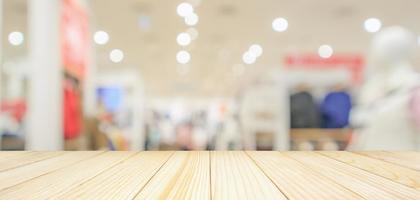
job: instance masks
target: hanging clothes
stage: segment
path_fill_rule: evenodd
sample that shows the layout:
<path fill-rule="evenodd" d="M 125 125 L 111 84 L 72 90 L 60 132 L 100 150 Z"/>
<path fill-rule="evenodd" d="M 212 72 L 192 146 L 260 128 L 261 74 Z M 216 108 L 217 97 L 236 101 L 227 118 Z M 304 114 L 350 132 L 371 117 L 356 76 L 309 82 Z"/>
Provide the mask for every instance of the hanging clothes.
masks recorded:
<path fill-rule="evenodd" d="M 308 91 L 302 91 L 291 95 L 290 100 L 291 124 L 291 128 L 320 128 L 320 115 L 318 106 L 315 101 L 313 97 Z"/>
<path fill-rule="evenodd" d="M 343 91 L 335 91 L 327 94 L 324 99 L 320 106 L 320 110 L 322 115 L 322 128 L 343 128 L 349 125 L 349 117 L 352 106 L 351 97 L 347 92 Z"/>
<path fill-rule="evenodd" d="M 65 80 L 64 83 L 64 99 L 63 107 L 64 105 L 63 111 L 64 119 L 63 123 L 64 133 L 64 138 L 67 139 L 72 139 L 78 137 L 80 134 L 82 126 L 81 102 L 81 98 L 77 89 L 74 83 L 73 83 L 69 80 Z"/>

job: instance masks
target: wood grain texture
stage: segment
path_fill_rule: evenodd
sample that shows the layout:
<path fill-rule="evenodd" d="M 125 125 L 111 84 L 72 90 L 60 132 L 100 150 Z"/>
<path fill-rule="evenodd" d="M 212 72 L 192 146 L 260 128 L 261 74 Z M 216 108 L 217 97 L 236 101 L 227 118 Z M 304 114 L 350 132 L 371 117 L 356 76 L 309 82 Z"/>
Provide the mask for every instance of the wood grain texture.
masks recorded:
<path fill-rule="evenodd" d="M 53 172 L 14 186 L 0 191 L 0 199 L 46 199 L 52 197 L 58 193 L 67 191 L 80 184 L 96 176 L 116 164 L 135 154 L 134 152 L 107 152 L 107 153 L 96 156 L 91 159 L 85 160 L 74 165 L 69 166 Z"/>
<path fill-rule="evenodd" d="M 395 164 L 405 167 L 407 167 L 415 170 L 420 171 L 420 154 L 416 152 L 393 152 L 380 151 L 376 152 L 354 152 L 356 153 L 368 156 L 374 158 L 378 159 Z"/>
<path fill-rule="evenodd" d="M 136 199 L 198 199 L 203 200 L 210 199 L 210 152 L 176 152 L 165 164 L 137 196 Z"/>
<path fill-rule="evenodd" d="M 420 192 L 414 189 L 392 181 L 388 179 L 376 175 L 355 167 L 346 164 L 314 152 L 288 152 L 283 154 L 291 157 L 314 169 L 333 180 L 350 189 L 365 198 L 372 199 L 418 199 L 420 196 Z"/>
<path fill-rule="evenodd" d="M 6 160 L 11 157 L 15 157 L 23 154 L 27 154 L 31 152 L 29 151 L 0 151 L 0 162 L 3 162 L 1 161 Z"/>
<path fill-rule="evenodd" d="M 361 155 L 348 152 L 321 152 L 321 154 L 325 155 L 331 158 L 342 162 L 361 169 L 365 170 L 377 175 L 387 178 L 391 180 L 408 186 L 416 189 L 420 191 L 420 172 L 415 170 L 379 160 Z"/>
<path fill-rule="evenodd" d="M 107 199 L 105 198 L 114 199 L 132 199 L 167 160 L 173 152 L 141 152 L 127 159 L 104 172 L 70 190 L 65 193 L 57 194 L 52 198 L 59 199 Z"/>
<path fill-rule="evenodd" d="M 42 162 L 37 162 L 28 164 L 13 170 L 5 171 L 0 173 L 0 180 L 8 180 L 6 181 L 0 181 L 0 191 L 18 184 L 38 177 L 73 164 L 88 158 L 89 158 L 104 152 L 68 152 L 52 158 L 45 160 Z"/>
<path fill-rule="evenodd" d="M 0 152 L 0 199 L 138 199 L 241 199 L 375 199 L 379 200 L 394 199 L 420 199 L 420 153 L 416 152 L 275 152 L 236 151 L 228 152 L 185 151 L 175 152 L 168 151 L 158 152 L 62 152 Z"/>
<path fill-rule="evenodd" d="M 278 152 L 247 152 L 256 163 L 289 199 L 360 199 L 362 197 L 340 185 L 328 178 L 307 167 L 301 163 L 289 157 L 282 155 Z"/>
<path fill-rule="evenodd" d="M 231 152 L 211 152 L 211 181 L 212 195 L 213 199 L 222 199 L 226 200 L 235 199 L 287 199 L 283 194 L 273 183 L 255 164 L 244 152 L 233 151 Z"/>
<path fill-rule="evenodd" d="M 26 153 L 21 153 L 23 154 L 17 153 L 16 155 L 12 156 L 5 156 L 5 158 L 1 159 L 0 160 L 0 172 L 26 165 L 32 163 L 40 161 L 60 155 L 64 153 L 65 152 L 28 152 Z M 12 152 L 9 152 L 8 155 L 13 154 Z"/>

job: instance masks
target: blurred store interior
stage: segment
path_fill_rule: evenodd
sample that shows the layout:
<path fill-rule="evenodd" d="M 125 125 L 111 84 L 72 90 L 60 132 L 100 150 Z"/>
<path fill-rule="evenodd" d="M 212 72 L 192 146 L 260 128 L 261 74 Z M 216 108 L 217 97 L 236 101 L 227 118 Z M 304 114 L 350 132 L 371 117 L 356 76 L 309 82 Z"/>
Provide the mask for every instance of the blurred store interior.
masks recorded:
<path fill-rule="evenodd" d="M 420 14 L 420 1 L 345 0 L 341 1 L 325 0 L 312 1 L 294 0 L 17 0 L 0 0 L 0 150 L 326 150 L 420 150 Z"/>

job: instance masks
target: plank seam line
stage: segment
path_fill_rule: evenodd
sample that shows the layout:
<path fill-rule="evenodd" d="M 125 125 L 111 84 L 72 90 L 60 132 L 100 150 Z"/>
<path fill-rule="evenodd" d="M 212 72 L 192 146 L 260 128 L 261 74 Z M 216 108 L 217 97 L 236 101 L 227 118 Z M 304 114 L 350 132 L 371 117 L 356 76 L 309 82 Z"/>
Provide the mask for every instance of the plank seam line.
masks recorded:
<path fill-rule="evenodd" d="M 292 156 L 287 155 L 280 152 L 277 152 L 280 154 L 284 156 L 294 160 L 299 163 L 299 164 L 313 173 L 314 173 L 320 177 L 322 177 L 336 184 L 344 189 L 345 189 L 354 194 L 362 199 L 366 199 L 355 191 L 341 184 L 333 179 L 326 176 L 318 172 L 318 171 L 311 168 L 307 166 L 306 165 L 306 164 L 302 162 L 297 159 L 296 159 Z"/>
<path fill-rule="evenodd" d="M 284 197 L 288 200 L 290 200 L 290 199 L 277 185 L 271 177 L 266 174 L 266 173 L 249 154 L 247 151 L 244 151 L 244 152 L 247 156 L 257 167 L 264 175 L 265 176 L 269 179 L 274 186 L 278 189 L 280 193 L 282 193 Z"/>
<path fill-rule="evenodd" d="M 413 167 L 404 166 L 403 167 L 414 170 L 420 172 L 420 170 L 419 169 L 411 168 Z M 386 150 L 384 152 L 391 154 L 395 154 L 395 152 Z M 402 156 L 402 157 L 399 158 L 404 158 L 403 160 L 408 160 L 406 159 L 405 159 L 406 158 Z M 396 163 L 391 163 L 394 164 Z M 416 152 L 415 150 L 414 152 Z"/>
<path fill-rule="evenodd" d="M 106 152 L 101 152 L 99 153 L 94 155 L 90 157 L 85 158 L 87 159 L 80 160 L 69 165 L 64 166 L 56 169 L 56 170 L 49 171 L 45 173 L 34 177 L 26 180 L 17 184 L 1 189 L 0 188 L 0 192 L 4 191 L 13 187 L 23 184 L 27 182 L 47 175 L 55 172 L 62 169 L 72 166 L 87 160 L 105 153 Z"/>
<path fill-rule="evenodd" d="M 350 152 L 358 155 L 360 155 L 370 158 L 385 162 L 390 164 L 399 166 L 405 168 L 417 171 L 418 172 L 420 172 L 420 170 L 407 166 L 401 165 L 401 164 L 389 161 L 379 158 L 374 157 L 369 155 L 370 154 L 366 155 L 362 153 L 356 152 Z"/>
<path fill-rule="evenodd" d="M 23 151 L 22 154 L 18 155 L 20 154 L 16 155 L 2 155 L 3 153 L 12 152 L 14 151 L 6 151 L 0 150 L 0 155 L 1 159 L 10 159 L 10 157 L 23 156 L 34 152 L 30 151 Z M 0 161 L 4 161 L 5 160 L 0 160 Z"/>
<path fill-rule="evenodd" d="M 38 160 L 37 160 L 23 164 L 18 165 L 7 169 L 0 170 L 0 174 L 1 173 L 11 170 L 22 167 L 33 164 L 39 162 L 47 160 L 53 158 L 64 155 L 65 154 L 67 153 L 65 152 L 59 152 L 61 153 L 55 156 L 48 157 Z M 31 151 L 30 153 L 32 153 Z"/>
<path fill-rule="evenodd" d="M 411 189 L 417 190 L 416 188 L 403 184 L 397 181 L 395 181 L 387 177 L 382 176 L 375 173 L 369 171 L 365 169 L 355 166 L 352 165 L 344 162 L 342 161 L 331 157 L 318 152 L 316 152 L 317 154 L 328 158 L 342 163 L 354 168 L 356 168 L 364 171 L 375 176 L 376 176 L 386 179 L 390 181 L 401 185 L 407 187 Z"/>
<path fill-rule="evenodd" d="M 348 167 L 356 169 L 356 171 L 358 170 L 366 172 L 371 175 L 380 179 L 385 179 L 385 181 L 388 181 L 393 183 L 397 183 L 397 182 L 394 181 L 378 175 L 367 171 L 362 169 L 360 169 L 354 166 L 344 163 Z M 395 194 L 381 188 L 375 186 L 370 183 L 366 183 L 369 184 L 371 186 L 383 191 L 391 195 L 395 196 Z M 317 154 L 323 157 L 324 157 L 329 160 L 334 161 L 332 162 L 343 163 L 341 162 L 324 155 L 317 153 L 315 154 Z M 402 187 L 406 187 L 408 189 L 414 190 L 414 192 L 417 192 L 417 190 L 405 185 L 399 183 L 397 184 L 404 186 Z M 352 173 L 347 174 L 352 177 L 362 181 L 361 179 L 356 176 Z"/>
<path fill-rule="evenodd" d="M 210 199 L 213 200 L 212 191 L 213 193 L 212 188 L 212 172 L 211 165 L 212 167 L 211 163 L 212 157 L 213 152 L 211 151 L 209 151 L 209 183 L 210 183 L 209 185 L 210 189 L 209 187 L 210 191 L 209 189 L 210 193 Z"/>
<path fill-rule="evenodd" d="M 133 198 L 133 200 L 137 198 L 137 197 L 144 189 L 156 175 L 166 164 L 170 159 L 171 158 L 175 155 L 176 152 L 174 150 L 170 156 L 168 156 L 168 157 L 156 171 L 149 179 L 137 192 L 133 197 L 132 200 Z"/>
<path fill-rule="evenodd" d="M 60 191 L 55 194 L 53 195 L 55 195 L 59 194 L 60 196 L 63 195 L 58 193 L 64 193 L 70 191 L 75 188 L 79 186 L 81 186 L 85 184 L 91 180 L 104 173 L 110 170 L 124 162 L 133 157 L 141 153 L 142 152 L 137 152 L 132 155 L 131 155 L 120 161 L 115 163 L 108 168 L 105 169 L 99 173 L 85 180 L 80 181 L 78 184 L 73 184 L 75 185 L 70 186 L 63 191 L 63 190 Z M 108 152 L 107 150 L 106 152 Z"/>

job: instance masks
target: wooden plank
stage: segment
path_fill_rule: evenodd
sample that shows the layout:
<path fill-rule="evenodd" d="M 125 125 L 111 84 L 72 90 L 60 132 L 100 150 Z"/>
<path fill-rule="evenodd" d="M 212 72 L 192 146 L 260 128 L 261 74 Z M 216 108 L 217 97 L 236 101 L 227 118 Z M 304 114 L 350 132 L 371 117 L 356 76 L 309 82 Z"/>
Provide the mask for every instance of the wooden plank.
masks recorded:
<path fill-rule="evenodd" d="M 289 199 L 332 199 L 362 199 L 362 197 L 324 176 L 305 166 L 301 163 L 289 157 L 282 155 L 278 152 L 254 152 L 247 152 L 250 156 L 265 173 Z"/>
<path fill-rule="evenodd" d="M 348 152 L 320 152 L 320 153 L 329 157 L 336 160 L 346 163 L 353 166 L 370 172 L 383 177 L 388 178 L 388 179 L 408 186 L 416 189 L 420 191 L 420 172 L 404 167 L 379 160 L 361 155 L 356 154 Z"/>
<path fill-rule="evenodd" d="M 274 184 L 243 151 L 234 151 L 232 152 L 211 152 L 211 179 L 212 195 L 213 199 L 225 199 L 229 200 L 234 199 L 287 199 L 279 189 Z"/>
<path fill-rule="evenodd" d="M 0 199 L 22 199 L 30 197 L 30 199 L 46 199 L 58 193 L 67 191 L 100 174 L 106 170 L 119 163 L 131 156 L 136 154 L 133 152 L 108 152 L 84 161 L 39 177 L 6 189 L 0 191 Z"/>
<path fill-rule="evenodd" d="M 295 159 L 313 169 L 318 171 L 318 172 L 353 191 L 365 198 L 370 199 L 420 199 L 420 192 L 414 189 L 366 171 L 346 164 L 314 152 L 285 152 L 283 154 Z"/>
<path fill-rule="evenodd" d="M 12 156 L 6 156 L 4 160 L 0 160 L 0 172 L 4 171 L 23 166 L 29 164 L 47 159 L 64 154 L 64 151 L 48 152 L 37 152 L 33 151 L 35 152 L 29 152 L 21 154 L 17 153 L 16 155 Z"/>
<path fill-rule="evenodd" d="M 376 151 L 374 152 L 353 152 L 355 153 L 367 156 L 378 159 L 395 164 L 409 168 L 420 171 L 420 153 L 415 152 L 417 153 L 410 152 L 412 153 L 406 152 L 390 152 L 380 151 Z"/>
<path fill-rule="evenodd" d="M 26 181 L 43 175 L 54 171 L 73 164 L 91 157 L 99 154 L 104 152 L 68 152 L 61 155 L 37 162 L 26 165 L 21 167 L 6 171 L 0 173 L 0 180 L 8 180 L 6 181 L 0 181 L 0 190 L 4 190 L 4 189 L 18 184 Z"/>
<path fill-rule="evenodd" d="M 10 158 L 16 156 L 18 156 L 29 153 L 28 151 L 0 151 L 0 161 L 2 161 Z"/>
<path fill-rule="evenodd" d="M 286 199 L 420 199 L 420 172 L 414 169 L 419 164 L 420 154 L 416 152 L 359 152 L 355 153 L 343 152 L 248 152 L 237 151 L 233 152 L 78 152 L 0 152 L 0 162 L 3 166 L 3 170 L 0 174 L 0 199 L 146 199 Z"/>
<path fill-rule="evenodd" d="M 168 151 L 166 152 L 142 152 L 122 162 L 101 174 L 91 179 L 64 193 L 59 194 L 52 197 L 54 199 L 133 199 L 139 191 L 168 159 L 173 153 Z"/>
<path fill-rule="evenodd" d="M 210 199 L 210 161 L 209 152 L 199 152 L 195 151 L 193 152 L 176 152 L 141 191 L 136 197 L 136 199 L 198 199 L 203 200 Z"/>
<path fill-rule="evenodd" d="M 32 152 L 26 151 L 0 151 L 0 164 L 5 164 L 3 163 L 11 162 L 11 161 L 23 156 L 25 156 L 25 154 L 28 154 Z"/>

